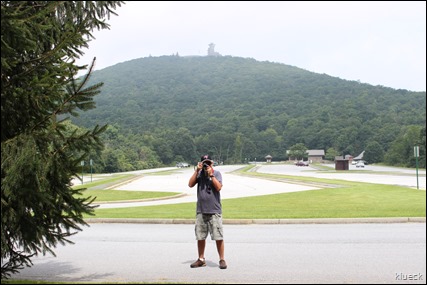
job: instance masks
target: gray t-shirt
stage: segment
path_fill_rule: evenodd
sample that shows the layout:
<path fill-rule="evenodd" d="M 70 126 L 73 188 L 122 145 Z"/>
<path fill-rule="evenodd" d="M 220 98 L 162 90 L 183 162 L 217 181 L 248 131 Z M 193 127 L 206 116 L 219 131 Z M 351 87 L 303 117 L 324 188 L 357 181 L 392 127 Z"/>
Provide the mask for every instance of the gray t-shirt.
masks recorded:
<path fill-rule="evenodd" d="M 221 203 L 220 192 L 215 189 L 209 176 L 204 175 L 203 170 L 198 173 L 197 180 L 197 207 L 196 211 L 198 215 L 199 213 L 206 214 L 222 214 L 222 208 Z M 213 174 L 218 181 L 222 184 L 222 176 L 220 172 L 215 169 Z"/>

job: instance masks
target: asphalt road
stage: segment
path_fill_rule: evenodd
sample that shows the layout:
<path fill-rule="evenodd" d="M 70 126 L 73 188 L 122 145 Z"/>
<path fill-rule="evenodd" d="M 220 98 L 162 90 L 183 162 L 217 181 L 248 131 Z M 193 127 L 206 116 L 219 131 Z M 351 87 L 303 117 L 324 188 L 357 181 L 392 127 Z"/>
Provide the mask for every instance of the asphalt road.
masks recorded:
<path fill-rule="evenodd" d="M 426 188 L 426 169 L 418 169 L 418 178 L 417 180 L 416 170 L 412 169 L 395 167 L 367 165 L 363 168 L 358 168 L 354 165 L 349 165 L 349 171 L 319 171 L 311 167 L 297 167 L 293 165 L 271 164 L 264 164 L 259 167 L 257 171 L 264 173 L 272 173 L 319 178 L 333 179 L 337 179 L 360 182 L 376 183 L 381 184 L 406 186 L 416 189 L 418 183 L 418 188 L 425 190 Z"/>
<path fill-rule="evenodd" d="M 197 251 L 193 225 L 153 224 L 93 224 L 72 238 L 74 245 L 59 246 L 55 250 L 57 257 L 48 256 L 33 258 L 34 266 L 21 271 L 12 279 L 25 279 L 76 282 L 95 282 L 201 283 L 227 283 L 268 284 L 279 283 L 330 284 L 393 283 L 426 284 L 426 223 L 399 223 L 397 224 L 334 224 L 284 225 L 225 225 L 225 254 L 228 268 L 224 270 L 218 269 L 218 257 L 214 242 L 208 239 L 206 251 L 207 267 L 192 269 L 189 264 L 197 259 Z"/>

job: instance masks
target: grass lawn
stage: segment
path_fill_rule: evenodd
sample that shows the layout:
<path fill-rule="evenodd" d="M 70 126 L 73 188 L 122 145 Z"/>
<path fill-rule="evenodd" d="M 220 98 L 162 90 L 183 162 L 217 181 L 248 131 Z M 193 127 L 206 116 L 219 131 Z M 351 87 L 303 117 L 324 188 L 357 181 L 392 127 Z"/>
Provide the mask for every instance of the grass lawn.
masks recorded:
<path fill-rule="evenodd" d="M 110 185 L 116 184 L 136 177 L 135 175 L 129 174 L 121 174 L 117 175 L 113 175 L 110 177 L 104 178 L 90 182 L 86 182 L 83 184 L 79 184 L 79 183 L 73 186 L 73 189 L 80 189 L 84 188 L 89 189 L 95 189 L 100 187 L 104 189 Z M 94 177 L 96 177 L 95 174 Z"/>
<path fill-rule="evenodd" d="M 316 190 L 251 197 L 222 200 L 224 219 L 264 219 L 307 218 L 339 218 L 372 217 L 426 217 L 426 192 L 398 186 L 388 186 L 372 184 L 367 184 L 351 187 Z M 176 218 L 189 219 L 195 217 L 195 203 L 176 204 L 109 209 L 96 209 L 94 218 Z"/>
<path fill-rule="evenodd" d="M 115 190 L 88 190 L 83 192 L 83 196 L 85 197 L 89 196 L 96 197 L 94 203 L 101 202 L 122 201 L 139 200 L 148 199 L 169 197 L 174 196 L 181 193 L 175 192 L 165 192 L 143 191 L 137 191 Z"/>
<path fill-rule="evenodd" d="M 77 189 L 87 188 L 82 193 L 82 197 L 96 197 L 94 203 L 102 202 L 121 201 L 137 200 L 158 198 L 169 197 L 174 196 L 181 193 L 175 192 L 166 192 L 144 191 L 111 190 L 105 189 L 105 188 L 129 181 L 139 177 L 134 175 L 128 174 L 123 175 L 117 175 L 103 179 L 98 180 L 80 185 L 76 185 L 72 188 Z"/>
<path fill-rule="evenodd" d="M 250 168 L 246 168 L 239 171 L 240 174 L 269 179 L 288 181 L 313 182 L 325 184 L 335 184 L 335 188 L 288 193 L 222 200 L 224 219 L 276 219 L 299 218 L 348 218 L 371 217 L 426 217 L 426 191 L 399 186 L 365 183 L 282 175 L 247 172 Z M 95 215 L 90 218 L 159 218 L 190 219 L 195 217 L 195 203 L 183 203 L 166 205 L 108 209 L 95 209 Z"/>

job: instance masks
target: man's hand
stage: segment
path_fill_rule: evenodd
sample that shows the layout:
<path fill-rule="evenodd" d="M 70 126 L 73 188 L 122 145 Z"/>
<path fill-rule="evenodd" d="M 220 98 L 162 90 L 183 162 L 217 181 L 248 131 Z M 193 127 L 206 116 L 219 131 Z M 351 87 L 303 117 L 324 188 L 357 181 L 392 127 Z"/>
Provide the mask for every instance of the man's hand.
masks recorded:
<path fill-rule="evenodd" d="M 196 169 L 198 171 L 199 171 L 203 168 L 203 164 L 200 162 L 198 162 Z"/>
<path fill-rule="evenodd" d="M 209 176 L 212 176 L 214 171 L 212 167 L 213 166 L 208 166 L 207 165 L 206 170 Z"/>

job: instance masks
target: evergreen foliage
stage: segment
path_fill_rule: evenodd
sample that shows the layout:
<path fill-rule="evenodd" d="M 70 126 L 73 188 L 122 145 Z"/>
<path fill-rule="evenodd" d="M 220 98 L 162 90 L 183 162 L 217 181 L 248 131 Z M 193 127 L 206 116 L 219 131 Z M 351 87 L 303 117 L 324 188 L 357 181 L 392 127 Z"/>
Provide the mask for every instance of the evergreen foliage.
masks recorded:
<path fill-rule="evenodd" d="M 300 143 L 298 143 L 290 147 L 289 152 L 289 156 L 297 160 L 302 160 L 307 159 L 308 155 L 307 154 L 307 148 L 304 144 Z"/>
<path fill-rule="evenodd" d="M 401 139 L 412 126 L 425 129 L 426 117 L 426 93 L 371 85 L 310 72 L 296 67 L 278 63 L 257 61 L 253 59 L 228 56 L 193 56 L 183 57 L 174 55 L 169 56 L 139 58 L 125 62 L 94 72 L 91 79 L 105 82 L 105 92 L 96 97 L 97 109 L 72 119 L 77 125 L 110 124 L 105 136 L 106 147 L 105 153 L 113 154 L 115 158 L 102 155 L 96 158 L 96 171 L 103 172 L 107 170 L 112 172 L 134 170 L 153 165 L 172 165 L 182 160 L 195 163 L 201 153 L 210 153 L 214 159 L 226 163 L 240 163 L 250 160 L 262 160 L 268 154 L 272 155 L 274 162 L 287 159 L 286 151 L 300 142 L 310 149 L 331 150 L 327 158 L 333 159 L 334 153 L 356 156 L 368 147 L 373 162 L 383 161 L 382 156 L 389 164 L 415 166 L 414 158 L 406 155 L 413 149 L 413 141 Z M 420 153 L 425 155 L 425 146 L 420 145 Z M 399 151 L 398 156 L 389 152 Z M 419 132 L 419 142 L 423 141 Z M 395 146 L 398 140 L 401 147 Z M 408 151 L 402 154 L 402 148 Z"/>
<path fill-rule="evenodd" d="M 102 149 L 100 134 L 107 128 L 96 126 L 91 130 L 84 130 L 72 125 L 65 115 L 78 115 L 77 111 L 84 111 L 95 108 L 93 97 L 99 93 L 102 83 L 97 83 L 87 87 L 93 64 L 86 75 L 79 80 L 75 80 L 78 71 L 87 67 L 75 65 L 75 59 L 82 55 L 81 51 L 92 37 L 91 32 L 94 28 L 103 29 L 110 27 L 103 19 L 115 13 L 112 10 L 121 5 L 121 1 L 1 1 L 1 8 L 1 143 L 1 278 L 7 278 L 26 266 L 32 266 L 31 258 L 40 253 L 54 253 L 52 248 L 57 245 L 71 242 L 67 238 L 81 230 L 80 225 L 86 225 L 82 215 L 93 213 L 92 197 L 81 198 L 81 192 L 85 189 L 75 190 L 71 189 L 71 179 L 78 174 L 80 162 L 90 153 Z M 57 116 L 64 116 L 60 121 Z"/>

